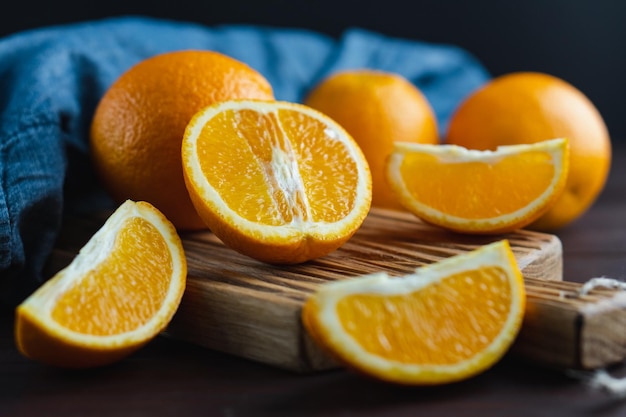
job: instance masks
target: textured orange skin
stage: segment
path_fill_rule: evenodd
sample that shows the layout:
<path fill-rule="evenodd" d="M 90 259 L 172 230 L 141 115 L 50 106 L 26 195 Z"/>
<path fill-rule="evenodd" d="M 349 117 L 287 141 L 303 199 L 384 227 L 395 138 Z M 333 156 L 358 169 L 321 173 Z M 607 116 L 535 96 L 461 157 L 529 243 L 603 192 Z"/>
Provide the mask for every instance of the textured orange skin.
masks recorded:
<path fill-rule="evenodd" d="M 264 100 L 273 100 L 273 91 L 267 80 L 259 73 L 242 62 L 221 54 L 209 51 L 188 50 L 162 54 L 146 59 L 128 70 L 107 91 L 97 107 L 91 127 L 91 144 L 94 165 L 105 187 L 118 202 L 128 199 L 148 201 L 158 208 L 180 230 L 203 229 L 207 227 L 195 212 L 184 183 L 180 155 L 180 150 L 185 127 L 195 113 L 214 102 L 237 98 L 254 98 Z"/>
<path fill-rule="evenodd" d="M 611 165 L 611 145 L 608 130 L 599 112 L 588 98 L 576 88 L 562 80 L 546 74 L 526 72 L 505 75 L 495 79 L 468 97 L 460 106 L 450 121 L 446 142 L 472 149 L 494 149 L 500 145 L 531 143 L 561 137 L 568 137 L 570 145 L 570 161 L 568 177 L 564 192 L 550 210 L 528 227 L 539 230 L 554 231 L 567 225 L 581 216 L 593 203 L 604 187 Z"/>
<path fill-rule="evenodd" d="M 400 210 L 404 210 L 386 182 L 385 169 L 385 160 L 392 151 L 394 141 L 434 144 L 439 142 L 437 122 L 433 111 L 425 96 L 411 83 L 399 75 L 369 70 L 356 70 L 338 73 L 323 81 L 315 87 L 305 101 L 306 104 L 328 115 L 345 128 L 360 146 L 369 164 L 372 175 L 373 191 L 372 205 Z"/>

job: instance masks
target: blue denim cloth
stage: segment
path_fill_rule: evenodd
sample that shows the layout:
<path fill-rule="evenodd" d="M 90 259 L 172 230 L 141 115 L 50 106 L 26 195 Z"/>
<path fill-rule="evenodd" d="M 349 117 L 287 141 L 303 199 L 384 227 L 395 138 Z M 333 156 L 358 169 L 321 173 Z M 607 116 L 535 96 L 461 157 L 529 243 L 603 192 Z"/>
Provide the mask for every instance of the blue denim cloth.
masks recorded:
<path fill-rule="evenodd" d="M 486 81 L 489 75 L 479 62 L 465 51 L 450 45 L 436 45 L 415 41 L 391 38 L 359 29 L 348 30 L 338 39 L 302 30 L 236 25 L 209 27 L 193 24 L 131 16 L 27 31 L 0 39 L 0 304 L 14 307 L 49 277 L 43 276 L 43 267 L 53 248 L 64 213 L 84 212 L 111 204 L 99 185 L 90 167 L 88 132 L 92 115 L 99 99 L 114 80 L 132 65 L 154 54 L 181 49 L 203 49 L 219 51 L 243 61 L 263 74 L 272 83 L 277 100 L 301 101 L 312 86 L 336 70 L 365 67 L 396 72 L 406 77 L 422 90 L 434 107 L 442 133 L 451 114 L 462 98 Z"/>

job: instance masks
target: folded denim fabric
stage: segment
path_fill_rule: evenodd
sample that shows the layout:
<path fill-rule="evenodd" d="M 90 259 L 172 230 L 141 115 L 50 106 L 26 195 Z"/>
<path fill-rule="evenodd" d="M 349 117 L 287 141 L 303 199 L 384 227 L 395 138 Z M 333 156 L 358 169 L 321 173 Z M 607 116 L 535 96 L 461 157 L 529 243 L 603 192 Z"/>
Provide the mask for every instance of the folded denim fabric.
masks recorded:
<path fill-rule="evenodd" d="M 272 85 L 277 99 L 300 102 L 315 84 L 335 71 L 353 68 L 369 68 L 395 72 L 407 78 L 425 94 L 434 108 L 442 133 L 455 107 L 468 93 L 483 84 L 490 77 L 484 67 L 468 52 L 451 45 L 440 45 L 389 37 L 356 28 L 347 30 L 337 39 L 306 30 L 238 25 L 208 27 L 203 25 L 133 16 L 128 16 L 20 32 L 0 40 L 0 304 L 14 307 L 49 277 L 43 275 L 44 265 L 50 255 L 59 232 L 63 213 L 82 213 L 113 206 L 98 182 L 90 165 L 88 131 L 92 116 L 98 101 L 112 82 L 132 65 L 155 54 L 182 49 L 201 49 L 218 51 L 244 62 L 264 75 Z"/>

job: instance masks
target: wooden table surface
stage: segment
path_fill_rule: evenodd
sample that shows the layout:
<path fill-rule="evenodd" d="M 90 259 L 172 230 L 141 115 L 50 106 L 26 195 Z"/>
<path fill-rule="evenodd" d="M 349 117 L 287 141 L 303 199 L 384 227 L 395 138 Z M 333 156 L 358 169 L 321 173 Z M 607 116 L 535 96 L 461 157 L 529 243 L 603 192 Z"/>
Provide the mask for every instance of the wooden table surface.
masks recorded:
<path fill-rule="evenodd" d="M 371 416 L 579 416 L 626 416 L 626 399 L 620 400 L 592 388 L 563 370 L 546 368 L 509 355 L 494 367 L 481 375 L 454 385 L 434 387 L 397 387 L 369 380 L 345 370 L 337 370 L 305 375 L 293 373 L 163 337 L 159 337 L 142 350 L 118 364 L 98 370 L 80 371 L 59 370 L 38 364 L 23 357 L 16 350 L 13 337 L 13 317 L 11 311 L 0 314 L 0 416 L 144 416 L 162 416 L 199 415 L 233 417 L 262 415 Z M 595 276 L 607 276 L 622 279 L 626 278 L 626 145 L 615 148 L 611 175 L 606 188 L 594 206 L 578 221 L 557 233 L 563 244 L 564 256 L 564 279 L 581 282 Z M 610 370 L 617 375 L 626 375 L 626 366 Z"/>

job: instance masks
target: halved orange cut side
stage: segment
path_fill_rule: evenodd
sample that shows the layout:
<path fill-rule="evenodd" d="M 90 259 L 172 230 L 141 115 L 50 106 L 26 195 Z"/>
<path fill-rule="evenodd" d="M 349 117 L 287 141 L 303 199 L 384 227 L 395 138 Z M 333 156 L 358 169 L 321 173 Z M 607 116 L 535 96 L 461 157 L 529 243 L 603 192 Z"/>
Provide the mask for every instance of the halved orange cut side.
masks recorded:
<path fill-rule="evenodd" d="M 404 207 L 425 221 L 459 232 L 474 233 L 503 233 L 525 227 L 544 213 L 554 204 L 564 188 L 567 178 L 569 163 L 569 148 L 567 139 L 560 138 L 528 145 L 501 146 L 494 151 L 476 151 L 453 145 L 425 145 L 405 143 L 397 143 L 387 162 L 386 169 L 388 182 Z"/>
<path fill-rule="evenodd" d="M 32 294 L 17 308 L 15 333 L 18 349 L 28 358 L 61 367 L 84 368 L 105 365 L 121 359 L 143 346 L 165 328 L 178 308 L 185 288 L 187 267 L 181 242 L 173 226 L 158 210 L 148 203 L 129 201 L 120 206 L 81 250 L 71 263 Z"/>
<path fill-rule="evenodd" d="M 302 313 L 303 323 L 314 341 L 344 365 L 376 379 L 404 385 L 434 385 L 459 381 L 481 373 L 496 363 L 507 351 L 519 332 L 525 307 L 525 293 L 523 279 L 508 242 L 504 240 L 418 269 L 412 274 L 402 277 L 390 277 L 385 272 L 329 283 L 321 286 L 305 303 Z"/>
<path fill-rule="evenodd" d="M 361 225 L 369 210 L 372 196 L 371 176 L 366 159 L 357 144 L 343 128 L 327 116 L 304 105 L 286 102 L 235 100 L 215 104 L 196 114 L 188 125 L 183 139 L 182 156 L 185 181 L 196 210 L 216 236 L 230 247 L 248 256 L 269 263 L 285 264 L 302 262 L 325 255 L 339 247 L 352 236 Z"/>

